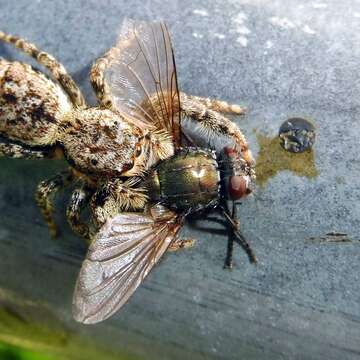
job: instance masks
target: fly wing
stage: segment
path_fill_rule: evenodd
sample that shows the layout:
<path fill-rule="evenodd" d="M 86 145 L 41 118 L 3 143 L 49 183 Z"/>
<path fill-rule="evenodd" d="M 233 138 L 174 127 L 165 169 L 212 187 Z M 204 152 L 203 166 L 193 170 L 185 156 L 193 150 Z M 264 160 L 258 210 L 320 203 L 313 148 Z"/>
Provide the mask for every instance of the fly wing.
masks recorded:
<path fill-rule="evenodd" d="M 73 301 L 73 312 L 75 320 L 87 324 L 99 322 L 111 316 L 126 302 L 169 246 L 181 226 L 179 216 L 169 211 L 159 216 L 130 213 L 120 214 L 110 220 L 102 227 L 92 243 L 83 264 L 76 284 Z"/>
<path fill-rule="evenodd" d="M 131 118 L 138 125 L 154 126 L 159 129 L 166 129 L 172 136 L 176 145 L 180 145 L 180 102 L 173 49 L 168 29 L 163 22 L 135 22 L 131 20 L 125 20 L 117 44 L 108 54 L 109 63 L 104 72 L 104 79 L 110 91 L 115 108 L 126 116 Z"/>

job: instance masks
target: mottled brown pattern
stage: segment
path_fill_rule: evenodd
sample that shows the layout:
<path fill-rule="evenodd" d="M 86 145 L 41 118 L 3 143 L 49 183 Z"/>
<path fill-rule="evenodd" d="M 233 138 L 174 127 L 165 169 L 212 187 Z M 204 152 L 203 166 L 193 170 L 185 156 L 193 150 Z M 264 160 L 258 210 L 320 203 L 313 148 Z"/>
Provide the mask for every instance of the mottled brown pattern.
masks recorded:
<path fill-rule="evenodd" d="M 136 143 L 138 142 L 141 135 L 140 131 L 129 124 L 120 116 L 109 110 L 92 109 L 76 111 L 64 121 L 59 133 L 59 139 L 65 148 L 67 156 L 73 159 L 75 166 L 85 172 L 113 175 L 113 176 L 120 175 L 123 171 L 125 165 L 133 163 L 133 155 Z M 82 124 L 81 127 L 72 126 L 73 122 Z"/>
<path fill-rule="evenodd" d="M 106 82 L 105 81 L 104 72 L 111 62 L 114 55 L 114 47 L 105 54 L 94 63 L 91 69 L 90 74 L 90 80 L 95 93 L 101 106 L 107 108 L 113 108 L 114 106 L 112 99 L 111 92 Z"/>
<path fill-rule="evenodd" d="M 220 100 L 200 97 L 199 96 L 195 96 L 191 95 L 191 100 L 196 103 L 200 103 L 204 105 L 207 109 L 222 113 L 239 114 L 243 114 L 246 112 L 246 108 L 240 106 L 236 104 L 229 104 L 228 102 Z M 186 94 L 181 93 L 179 98 L 183 98 L 187 96 Z"/>
<path fill-rule="evenodd" d="M 17 62 L 0 61 L 0 67 L 2 70 L 0 73 L 0 107 L 2 111 L 0 115 L 0 132 L 4 134 L 9 138 L 21 141 L 26 144 L 31 145 L 47 145 L 55 142 L 58 126 L 61 122 L 63 115 L 71 109 L 70 102 L 62 91 L 60 87 L 47 78 L 42 74 L 33 70 L 30 66 Z"/>
<path fill-rule="evenodd" d="M 92 192 L 86 185 L 78 189 L 75 189 L 71 196 L 69 203 L 67 207 L 66 214 L 69 224 L 74 232 L 86 240 L 90 241 L 90 231 L 89 226 L 85 223 L 81 221 L 80 216 L 83 209 L 87 204 L 88 200 L 92 194 Z"/>
<path fill-rule="evenodd" d="M 35 196 L 36 200 L 44 218 L 47 223 L 52 237 L 56 237 L 58 233 L 58 230 L 55 222 L 53 216 L 54 209 L 53 200 L 55 193 L 65 186 L 69 185 L 73 180 L 73 175 L 71 171 L 65 171 L 58 174 L 50 179 L 43 181 L 38 185 L 37 191 Z"/>

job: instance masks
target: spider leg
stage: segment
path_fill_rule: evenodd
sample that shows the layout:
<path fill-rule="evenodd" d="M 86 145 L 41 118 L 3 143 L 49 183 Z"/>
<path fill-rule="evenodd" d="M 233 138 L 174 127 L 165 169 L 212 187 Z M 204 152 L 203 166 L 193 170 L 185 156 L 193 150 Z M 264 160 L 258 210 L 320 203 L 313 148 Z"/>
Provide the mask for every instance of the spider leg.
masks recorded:
<path fill-rule="evenodd" d="M 112 108 L 113 106 L 112 98 L 110 90 L 105 80 L 104 75 L 104 71 L 109 65 L 112 60 L 114 49 L 115 48 L 111 49 L 98 59 L 96 61 L 93 65 L 90 72 L 90 81 L 93 88 L 96 96 L 101 106 L 105 108 Z"/>
<path fill-rule="evenodd" d="M 171 244 L 168 249 L 168 251 L 172 251 L 173 252 L 182 249 L 190 248 L 194 246 L 196 240 L 191 238 L 185 238 L 187 239 L 179 238 L 177 239 L 175 239 Z"/>
<path fill-rule="evenodd" d="M 74 178 L 73 174 L 69 171 L 64 171 L 47 180 L 41 182 L 38 186 L 35 196 L 36 200 L 44 218 L 48 225 L 50 233 L 52 237 L 56 237 L 58 232 L 56 224 L 53 217 L 54 206 L 53 205 L 53 198 L 57 191 L 64 187 L 72 182 Z"/>
<path fill-rule="evenodd" d="M 245 137 L 235 123 L 230 120 L 218 112 L 210 109 L 201 101 L 195 98 L 182 93 L 180 98 L 181 110 L 184 116 L 189 118 L 198 124 L 200 128 L 207 138 L 221 136 L 225 136 L 232 140 L 242 153 L 242 157 L 250 164 L 254 163 L 252 155 L 248 147 Z"/>
<path fill-rule="evenodd" d="M 3 156 L 12 158 L 35 159 L 53 158 L 55 154 L 55 149 L 51 147 L 33 147 L 26 145 L 14 142 L 0 136 L 0 157 Z"/>
<path fill-rule="evenodd" d="M 222 212 L 228 222 L 229 226 L 231 227 L 232 233 L 233 241 L 235 241 L 241 245 L 247 254 L 251 263 L 257 263 L 257 260 L 255 255 L 250 245 L 241 233 L 239 227 L 239 222 L 235 220 L 225 207 L 224 209 L 223 207 Z M 232 250 L 231 253 L 232 255 Z"/>
<path fill-rule="evenodd" d="M 67 72 L 64 66 L 59 62 L 51 55 L 45 52 L 41 51 L 33 44 L 27 41 L 16 36 L 6 34 L 0 31 L 0 40 L 14 45 L 14 46 L 35 59 L 39 63 L 48 69 L 53 77 L 58 81 L 64 90 L 68 95 L 75 106 L 81 108 L 86 106 L 85 100 L 81 92 L 81 91 L 72 78 Z"/>
<path fill-rule="evenodd" d="M 90 207 L 95 225 L 100 227 L 105 223 L 107 219 L 114 216 L 121 211 L 126 211 L 143 210 L 145 207 L 147 202 L 147 198 L 146 194 L 142 188 L 135 188 L 133 187 L 136 180 L 132 179 L 124 182 L 118 179 L 114 179 L 109 181 L 99 188 L 92 197 L 90 203 Z"/>
<path fill-rule="evenodd" d="M 232 269 L 232 258 L 234 242 L 238 242 L 242 246 L 246 252 L 249 258 L 250 262 L 254 263 L 258 262 L 255 255 L 249 244 L 240 231 L 240 222 L 237 217 L 237 209 L 236 204 L 233 200 L 232 204 L 232 208 L 230 212 L 228 204 L 224 201 L 221 207 L 223 214 L 228 222 L 229 226 L 229 235 L 228 240 L 227 253 L 225 261 L 224 268 Z"/>
<path fill-rule="evenodd" d="M 89 226 L 80 220 L 81 213 L 84 208 L 88 202 L 90 198 L 91 194 L 90 189 L 85 186 L 81 186 L 83 187 L 76 188 L 73 192 L 71 196 L 70 201 L 67 207 L 66 215 L 69 223 L 73 231 L 88 242 L 90 238 L 90 233 Z"/>
<path fill-rule="evenodd" d="M 181 102 L 185 100 L 186 101 L 190 101 L 204 105 L 207 109 L 215 111 L 222 113 L 236 114 L 238 115 L 246 113 L 246 107 L 241 107 L 240 105 L 234 104 L 229 104 L 228 102 L 221 100 L 202 97 L 192 95 L 188 95 L 184 93 L 180 93 L 180 98 Z"/>

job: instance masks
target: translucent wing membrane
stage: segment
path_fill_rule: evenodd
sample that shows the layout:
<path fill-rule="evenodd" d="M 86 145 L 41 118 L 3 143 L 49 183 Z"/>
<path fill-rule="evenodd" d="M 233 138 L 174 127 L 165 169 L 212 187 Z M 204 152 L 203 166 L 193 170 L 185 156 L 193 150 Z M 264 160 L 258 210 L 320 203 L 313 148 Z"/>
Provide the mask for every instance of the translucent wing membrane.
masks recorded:
<path fill-rule="evenodd" d="M 173 50 L 168 30 L 165 24 L 161 22 L 151 23 L 125 20 L 117 45 L 109 53 L 110 63 L 104 74 L 106 82 L 110 90 L 113 102 L 117 110 L 132 118 L 136 123 L 168 130 L 172 135 L 175 143 L 179 143 L 180 129 L 180 104 Z"/>
<path fill-rule="evenodd" d="M 111 316 L 126 302 L 169 246 L 181 226 L 178 216 L 169 211 L 156 210 L 150 215 L 134 213 L 123 213 L 109 220 L 101 229 L 95 238 L 89 249 L 79 275 L 75 289 L 73 301 L 73 312 L 76 320 L 83 323 L 95 323 L 103 320 Z"/>

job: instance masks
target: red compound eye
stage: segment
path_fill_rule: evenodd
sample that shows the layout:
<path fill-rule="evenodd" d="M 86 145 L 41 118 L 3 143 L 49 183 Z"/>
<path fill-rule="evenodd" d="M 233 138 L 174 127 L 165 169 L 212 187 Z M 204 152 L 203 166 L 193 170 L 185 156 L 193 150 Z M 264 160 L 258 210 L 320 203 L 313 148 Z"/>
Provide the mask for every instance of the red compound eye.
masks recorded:
<path fill-rule="evenodd" d="M 238 154 L 238 152 L 233 148 L 227 146 L 225 147 L 224 148 L 224 153 L 229 157 L 236 157 Z"/>
<path fill-rule="evenodd" d="M 228 186 L 228 190 L 230 198 L 234 200 L 237 200 L 252 192 L 248 186 L 250 181 L 248 176 L 230 176 Z"/>

